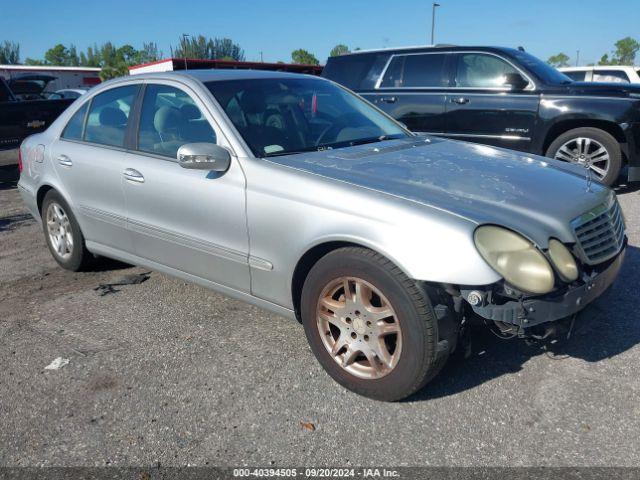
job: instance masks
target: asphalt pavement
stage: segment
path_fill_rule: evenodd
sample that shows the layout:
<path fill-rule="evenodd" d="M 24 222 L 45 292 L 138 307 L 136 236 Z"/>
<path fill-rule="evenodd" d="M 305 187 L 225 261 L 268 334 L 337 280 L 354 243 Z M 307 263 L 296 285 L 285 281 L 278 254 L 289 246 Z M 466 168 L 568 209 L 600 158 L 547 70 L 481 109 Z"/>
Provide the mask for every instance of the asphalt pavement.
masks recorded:
<path fill-rule="evenodd" d="M 108 261 L 100 262 L 92 273 L 72 273 L 60 269 L 49 254 L 41 230 L 22 205 L 14 181 L 0 184 L 0 466 L 50 465 L 63 466 L 197 466 L 425 466 L 640 466 L 640 379 L 640 190 L 622 186 L 619 192 L 628 227 L 630 243 L 624 267 L 614 287 L 579 316 L 570 339 L 551 344 L 528 345 L 520 340 L 503 341 L 487 331 L 475 331 L 471 358 L 455 357 L 436 380 L 405 402 L 390 404 L 362 398 L 335 384 L 314 359 L 300 324 L 153 271 L 143 283 L 116 286 L 111 294 L 95 288 L 102 284 L 119 283 L 148 270 Z M 57 370 L 44 369 L 59 356 L 70 362 Z"/>

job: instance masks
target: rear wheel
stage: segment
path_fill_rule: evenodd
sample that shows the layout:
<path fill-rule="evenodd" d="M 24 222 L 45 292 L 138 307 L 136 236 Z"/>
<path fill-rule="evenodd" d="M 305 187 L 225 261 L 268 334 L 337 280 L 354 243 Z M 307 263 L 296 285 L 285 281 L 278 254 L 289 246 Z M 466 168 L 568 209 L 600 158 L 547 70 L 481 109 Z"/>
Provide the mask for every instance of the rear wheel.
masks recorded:
<path fill-rule="evenodd" d="M 312 268 L 304 284 L 301 303 L 304 328 L 312 350 L 323 367 L 338 383 L 355 392 L 376 399 L 390 401 L 399 400 L 417 391 L 441 369 L 447 356 L 437 355 L 438 338 L 437 323 L 430 300 L 424 290 L 388 260 L 372 251 L 356 247 L 347 247 L 330 252 Z"/>
<path fill-rule="evenodd" d="M 560 160 L 578 164 L 590 169 L 595 179 L 610 186 L 615 183 L 619 175 L 622 164 L 622 154 L 620 146 L 617 140 L 607 132 L 596 128 L 586 127 L 569 130 L 553 141 L 546 152 L 546 156 Z"/>
<path fill-rule="evenodd" d="M 68 205 L 59 193 L 51 189 L 45 196 L 42 206 L 41 215 L 46 242 L 54 258 L 60 266 L 68 270 L 77 271 L 84 269 L 90 264 L 94 257 L 86 248 L 84 238 L 76 219 Z"/>

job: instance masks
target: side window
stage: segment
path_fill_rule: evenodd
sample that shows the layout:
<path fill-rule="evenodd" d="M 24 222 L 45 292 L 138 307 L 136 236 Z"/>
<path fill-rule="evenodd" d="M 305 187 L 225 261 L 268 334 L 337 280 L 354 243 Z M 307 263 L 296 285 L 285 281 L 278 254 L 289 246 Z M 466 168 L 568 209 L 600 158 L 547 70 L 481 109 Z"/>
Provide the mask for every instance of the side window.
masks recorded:
<path fill-rule="evenodd" d="M 395 56 L 392 60 L 381 84 L 382 87 L 408 88 L 415 87 L 441 87 L 445 85 L 443 75 L 445 60 L 446 56 L 442 54 L 415 54 Z"/>
<path fill-rule="evenodd" d="M 84 136 L 84 140 L 89 142 L 112 146 L 123 147 L 128 118 L 138 89 L 137 84 L 128 86 L 115 88 L 96 95 L 92 100 L 87 120 Z"/>
<path fill-rule="evenodd" d="M 142 151 L 175 158 L 178 150 L 183 144 L 198 142 L 216 143 L 216 134 L 206 118 L 188 94 L 181 90 L 170 86 L 149 84 L 146 88 L 143 100 L 138 137 L 138 150 Z"/>
<path fill-rule="evenodd" d="M 598 82 L 621 83 L 630 83 L 630 80 L 628 76 L 625 71 L 611 70 L 601 70 L 595 71 L 594 69 L 593 76 L 593 82 Z"/>
<path fill-rule="evenodd" d="M 574 72 L 568 71 L 570 72 L 561 72 L 565 75 L 574 81 L 578 81 L 581 82 L 585 81 L 587 71 L 572 71 Z"/>
<path fill-rule="evenodd" d="M 86 113 L 88 108 L 88 103 L 90 102 L 86 102 L 71 118 L 67 124 L 61 136 L 62 138 L 72 140 L 82 140 Z"/>
<path fill-rule="evenodd" d="M 477 88 L 494 88 L 501 87 L 505 81 L 505 74 L 515 73 L 519 73 L 515 68 L 505 61 L 493 55 L 469 53 L 459 55 L 456 76 L 456 86 L 460 87 Z"/>

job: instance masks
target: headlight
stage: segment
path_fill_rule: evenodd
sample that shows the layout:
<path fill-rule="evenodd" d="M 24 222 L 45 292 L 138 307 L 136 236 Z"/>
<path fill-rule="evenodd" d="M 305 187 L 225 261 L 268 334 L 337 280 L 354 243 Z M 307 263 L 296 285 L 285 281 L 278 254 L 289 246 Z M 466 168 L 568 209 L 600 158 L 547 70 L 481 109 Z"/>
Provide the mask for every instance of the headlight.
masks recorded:
<path fill-rule="evenodd" d="M 494 270 L 501 274 L 508 283 L 525 292 L 539 294 L 547 293 L 553 289 L 554 283 L 554 273 L 549 263 L 541 252 L 529 241 L 520 235 L 507 229 L 495 226 L 482 226 L 476 229 L 474 236 L 476 246 L 481 255 Z"/>
<path fill-rule="evenodd" d="M 566 282 L 574 282 L 578 277 L 578 268 L 574 258 L 570 251 L 559 241 L 555 239 L 551 239 L 549 242 L 549 247 L 548 252 L 552 262 L 558 271 L 562 279 Z"/>

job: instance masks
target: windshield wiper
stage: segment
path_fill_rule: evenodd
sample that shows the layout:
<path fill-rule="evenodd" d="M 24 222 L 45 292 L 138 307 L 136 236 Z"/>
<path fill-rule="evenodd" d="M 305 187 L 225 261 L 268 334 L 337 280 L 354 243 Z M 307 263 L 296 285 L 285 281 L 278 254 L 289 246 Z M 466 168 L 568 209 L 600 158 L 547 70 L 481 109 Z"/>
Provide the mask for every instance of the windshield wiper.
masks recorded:
<path fill-rule="evenodd" d="M 282 156 L 298 154 L 303 153 L 313 152 L 322 150 L 326 150 L 328 148 L 319 147 L 316 146 L 297 150 L 281 151 L 270 153 L 264 155 L 265 158 L 270 157 Z"/>
<path fill-rule="evenodd" d="M 383 141 L 397 139 L 402 137 L 399 135 L 382 135 L 378 137 L 373 137 L 355 140 L 349 142 L 349 145 L 352 146 L 360 145 L 379 142 Z"/>

